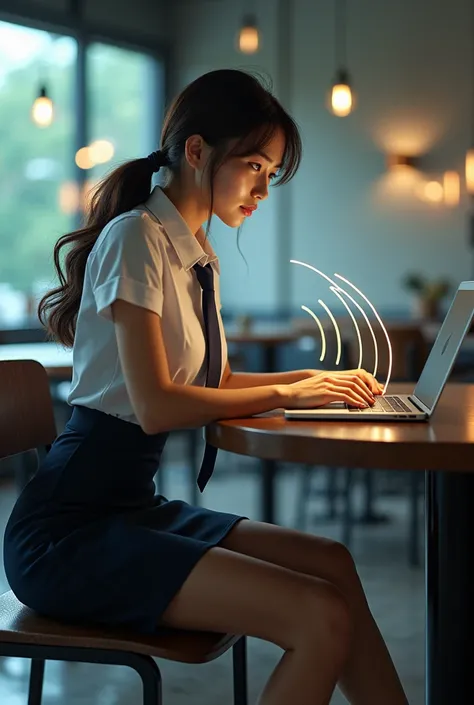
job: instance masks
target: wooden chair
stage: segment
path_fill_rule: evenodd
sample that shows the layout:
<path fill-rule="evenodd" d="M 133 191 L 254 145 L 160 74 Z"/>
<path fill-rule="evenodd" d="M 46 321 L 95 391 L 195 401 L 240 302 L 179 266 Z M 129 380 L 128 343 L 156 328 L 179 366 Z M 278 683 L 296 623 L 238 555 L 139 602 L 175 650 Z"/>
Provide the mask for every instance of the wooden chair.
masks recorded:
<path fill-rule="evenodd" d="M 45 661 L 49 660 L 126 665 L 137 671 L 143 683 L 143 705 L 162 705 L 161 673 L 155 658 L 198 664 L 213 660 L 233 647 L 234 705 L 247 705 L 246 637 L 242 636 L 161 628 L 154 636 L 121 629 L 97 628 L 85 625 L 73 626 L 55 621 L 35 613 L 17 600 L 10 590 L 0 596 L 0 656 L 31 659 L 28 705 L 41 705 Z M 56 431 L 48 380 L 45 370 L 38 362 L 26 361 L 0 361 L 0 459 L 16 454 L 34 450 L 37 456 L 48 449 L 56 436 Z"/>

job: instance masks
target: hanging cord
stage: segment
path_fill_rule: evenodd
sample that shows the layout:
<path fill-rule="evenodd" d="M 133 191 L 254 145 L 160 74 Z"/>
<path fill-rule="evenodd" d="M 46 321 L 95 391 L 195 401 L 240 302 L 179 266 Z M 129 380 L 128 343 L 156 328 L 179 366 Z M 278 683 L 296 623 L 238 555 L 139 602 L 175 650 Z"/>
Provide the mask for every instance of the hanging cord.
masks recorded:
<path fill-rule="evenodd" d="M 334 31 L 335 35 L 335 61 L 337 69 L 342 68 L 346 69 L 347 65 L 346 42 L 347 42 L 346 21 L 346 0 L 335 0 L 335 11 L 334 15 L 335 21 Z"/>
<path fill-rule="evenodd" d="M 471 141 L 470 148 L 474 150 L 474 0 L 472 0 L 470 5 L 471 13 L 470 22 L 471 30 L 470 34 L 471 50 L 471 87 L 472 85 L 471 94 L 471 99 L 470 114 L 471 124 L 470 137 Z"/>

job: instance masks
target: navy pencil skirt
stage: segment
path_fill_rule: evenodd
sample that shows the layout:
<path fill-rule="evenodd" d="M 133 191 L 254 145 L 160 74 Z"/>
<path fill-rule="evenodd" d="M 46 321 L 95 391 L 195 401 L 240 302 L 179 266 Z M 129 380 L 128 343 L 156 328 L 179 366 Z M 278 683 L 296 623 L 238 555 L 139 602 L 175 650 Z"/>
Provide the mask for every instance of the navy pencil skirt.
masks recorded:
<path fill-rule="evenodd" d="M 62 621 L 123 627 L 151 633 L 159 629 L 160 617 L 195 565 L 208 549 L 217 545 L 243 516 L 213 511 L 155 494 L 154 478 L 168 434 L 146 435 L 139 426 L 93 409 L 75 406 L 63 433 L 57 438 L 37 472 L 19 496 L 8 522 L 4 538 L 4 562 L 6 575 L 12 590 L 21 602 L 42 614 Z"/>

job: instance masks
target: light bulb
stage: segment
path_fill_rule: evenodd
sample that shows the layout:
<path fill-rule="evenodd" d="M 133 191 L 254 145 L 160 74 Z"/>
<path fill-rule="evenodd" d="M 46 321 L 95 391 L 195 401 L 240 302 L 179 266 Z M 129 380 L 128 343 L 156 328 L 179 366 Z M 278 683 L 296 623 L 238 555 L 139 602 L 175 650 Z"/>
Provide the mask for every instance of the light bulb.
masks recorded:
<path fill-rule="evenodd" d="M 40 94 L 33 103 L 31 115 L 33 120 L 37 126 L 43 128 L 51 125 L 53 118 L 53 104 L 51 99 L 47 95 L 44 85 L 40 90 Z"/>
<path fill-rule="evenodd" d="M 238 35 L 238 48 L 242 53 L 251 54 L 258 52 L 260 44 L 260 37 L 259 32 L 255 18 L 252 16 L 246 16 L 244 19 Z"/>
<path fill-rule="evenodd" d="M 355 97 L 349 83 L 349 78 L 347 72 L 341 69 L 337 73 L 336 77 L 330 92 L 329 101 L 329 105 L 331 112 L 337 116 L 344 117 L 350 114 L 353 110 L 355 106 Z"/>

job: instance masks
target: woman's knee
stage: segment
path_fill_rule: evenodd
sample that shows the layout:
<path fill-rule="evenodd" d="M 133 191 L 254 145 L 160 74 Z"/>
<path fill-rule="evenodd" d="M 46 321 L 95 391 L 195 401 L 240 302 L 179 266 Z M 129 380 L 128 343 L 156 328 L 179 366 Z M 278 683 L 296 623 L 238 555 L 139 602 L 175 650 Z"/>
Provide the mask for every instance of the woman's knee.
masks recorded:
<path fill-rule="evenodd" d="M 321 580 L 315 579 L 312 584 L 307 585 L 299 596 L 298 603 L 298 613 L 295 619 L 294 647 L 299 643 L 307 647 L 313 644 L 317 644 L 343 656 L 347 654 L 352 635 L 352 612 L 342 592 L 334 584 Z"/>
<path fill-rule="evenodd" d="M 356 566 L 352 555 L 348 548 L 342 543 L 336 541 L 332 541 L 328 544 L 330 572 L 330 580 L 340 589 L 344 590 L 345 587 L 350 587 L 359 582 L 359 579 Z"/>

